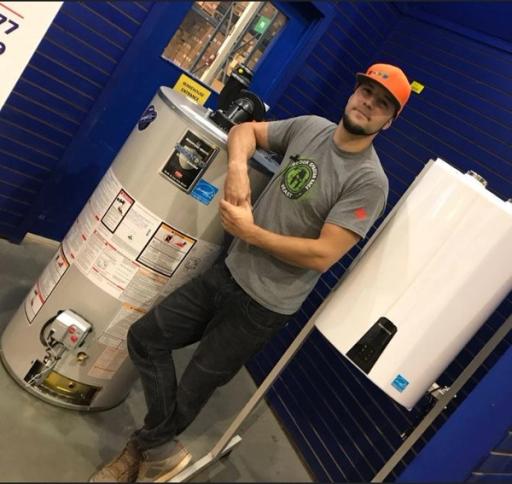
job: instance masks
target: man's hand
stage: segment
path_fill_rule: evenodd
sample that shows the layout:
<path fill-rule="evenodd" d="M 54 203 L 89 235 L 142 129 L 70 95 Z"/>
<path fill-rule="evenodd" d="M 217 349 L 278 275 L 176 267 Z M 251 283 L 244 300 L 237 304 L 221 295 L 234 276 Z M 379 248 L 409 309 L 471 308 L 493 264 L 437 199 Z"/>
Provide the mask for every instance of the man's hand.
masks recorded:
<path fill-rule="evenodd" d="M 224 185 L 224 192 L 223 199 L 233 205 L 240 206 L 246 202 L 250 204 L 251 198 L 250 182 L 246 166 L 231 165 L 228 170 Z"/>
<path fill-rule="evenodd" d="M 220 200 L 220 215 L 222 224 L 225 230 L 234 236 L 246 241 L 251 237 L 256 227 L 254 220 L 250 203 L 245 200 L 241 205 L 237 206 L 225 200 Z"/>

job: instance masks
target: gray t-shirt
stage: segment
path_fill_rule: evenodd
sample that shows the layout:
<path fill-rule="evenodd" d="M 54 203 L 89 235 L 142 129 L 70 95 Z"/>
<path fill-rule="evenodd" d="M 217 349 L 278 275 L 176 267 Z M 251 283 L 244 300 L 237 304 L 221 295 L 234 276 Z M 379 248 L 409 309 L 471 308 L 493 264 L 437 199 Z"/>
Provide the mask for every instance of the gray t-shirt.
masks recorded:
<path fill-rule="evenodd" d="M 319 116 L 302 116 L 295 118 L 269 123 L 268 140 L 270 149 L 283 156 L 281 168 L 273 177 L 254 205 L 254 218 L 256 224 L 270 231 L 283 235 L 317 239 L 325 222 L 338 225 L 354 232 L 363 238 L 385 207 L 388 191 L 388 181 L 373 146 L 357 154 L 342 151 L 334 143 L 333 136 L 337 125 Z M 258 248 L 236 238 L 229 248 L 226 264 L 237 283 L 256 301 L 268 309 L 284 314 L 293 314 L 312 290 L 321 274 L 317 271 L 291 265 Z"/>

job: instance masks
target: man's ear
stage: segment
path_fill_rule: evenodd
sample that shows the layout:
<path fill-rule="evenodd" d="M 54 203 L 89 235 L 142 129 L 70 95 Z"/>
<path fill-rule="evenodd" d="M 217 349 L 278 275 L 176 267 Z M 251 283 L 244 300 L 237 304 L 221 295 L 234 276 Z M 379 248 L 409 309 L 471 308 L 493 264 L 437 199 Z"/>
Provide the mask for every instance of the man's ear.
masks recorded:
<path fill-rule="evenodd" d="M 393 117 L 389 119 L 381 129 L 383 130 L 387 130 L 392 124 L 394 120 L 394 117 Z"/>

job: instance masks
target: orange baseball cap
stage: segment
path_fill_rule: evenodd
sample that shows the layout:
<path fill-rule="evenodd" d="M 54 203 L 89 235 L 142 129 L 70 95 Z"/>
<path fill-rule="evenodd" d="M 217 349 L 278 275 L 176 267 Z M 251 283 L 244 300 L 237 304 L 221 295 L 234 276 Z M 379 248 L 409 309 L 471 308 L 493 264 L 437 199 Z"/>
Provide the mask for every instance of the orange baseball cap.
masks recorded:
<path fill-rule="evenodd" d="M 356 76 L 358 83 L 365 79 L 369 79 L 378 83 L 385 88 L 396 101 L 398 105 L 398 110 L 396 116 L 402 111 L 409 98 L 411 91 L 410 83 L 403 71 L 399 68 L 392 65 L 379 63 L 369 67 L 366 73 L 357 73 Z"/>

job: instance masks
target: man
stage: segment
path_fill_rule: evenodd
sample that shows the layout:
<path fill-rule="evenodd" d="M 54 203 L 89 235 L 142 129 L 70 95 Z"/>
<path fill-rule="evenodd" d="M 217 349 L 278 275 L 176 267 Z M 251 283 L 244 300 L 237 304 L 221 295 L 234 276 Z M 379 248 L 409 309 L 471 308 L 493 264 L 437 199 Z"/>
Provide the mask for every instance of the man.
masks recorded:
<path fill-rule="evenodd" d="M 282 121 L 240 124 L 231 129 L 228 139 L 228 169 L 220 211 L 223 227 L 235 237 L 224 260 L 171 294 L 131 327 L 128 336 L 128 347 L 132 360 L 140 372 L 148 410 L 143 427 L 135 432 L 121 454 L 92 477 L 91 481 L 143 481 L 165 482 L 184 469 L 192 456 L 175 438 L 191 423 L 216 388 L 228 382 L 252 355 L 257 352 L 300 306 L 322 274 L 366 234 L 385 207 L 389 185 L 372 144 L 375 135 L 389 127 L 410 97 L 410 85 L 400 68 L 378 63 L 357 76 L 356 89 L 347 102 L 342 119 L 338 125 L 317 116 L 303 116 Z M 257 146 L 283 155 L 282 170 L 274 176 L 252 209 L 247 163 Z M 200 342 L 178 385 L 176 380 L 171 351 L 198 341 Z"/>

